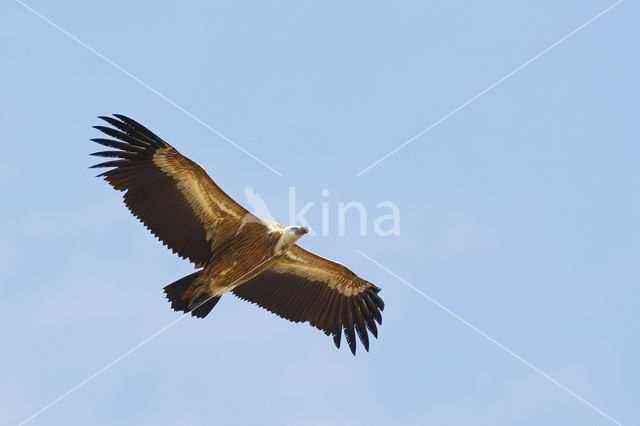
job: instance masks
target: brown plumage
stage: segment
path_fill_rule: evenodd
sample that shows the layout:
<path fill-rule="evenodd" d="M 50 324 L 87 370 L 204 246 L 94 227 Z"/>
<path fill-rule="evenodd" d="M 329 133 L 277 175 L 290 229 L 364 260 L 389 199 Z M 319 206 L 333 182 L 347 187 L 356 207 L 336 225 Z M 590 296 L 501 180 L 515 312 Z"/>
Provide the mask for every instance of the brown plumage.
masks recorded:
<path fill-rule="evenodd" d="M 174 310 L 188 312 L 197 317 L 205 317 L 225 292 L 231 291 L 238 297 L 249 301 L 293 322 L 307 322 L 332 337 L 339 349 L 343 330 L 352 354 L 356 353 L 356 334 L 368 351 L 370 333 L 376 338 L 384 304 L 378 295 L 379 288 L 359 277 L 343 265 L 304 250 L 294 243 L 309 229 L 297 226 L 286 227 L 251 214 L 220 189 L 200 166 L 184 156 L 145 127 L 126 116 L 115 114 L 116 118 L 100 117 L 113 127 L 94 126 L 99 130 L 115 139 L 96 138 L 91 141 L 115 149 L 91 154 L 115 159 L 92 166 L 111 168 L 99 175 L 118 191 L 125 191 L 123 198 L 126 206 L 155 236 L 176 254 L 191 261 L 200 270 L 166 286 L 164 290 Z"/>

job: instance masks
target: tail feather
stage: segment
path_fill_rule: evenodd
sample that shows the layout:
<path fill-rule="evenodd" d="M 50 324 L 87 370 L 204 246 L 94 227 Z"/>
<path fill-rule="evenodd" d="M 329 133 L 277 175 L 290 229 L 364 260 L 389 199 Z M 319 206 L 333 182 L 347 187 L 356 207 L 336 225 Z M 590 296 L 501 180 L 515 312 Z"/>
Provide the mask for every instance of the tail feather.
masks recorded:
<path fill-rule="evenodd" d="M 200 318 L 206 317 L 217 303 L 220 300 L 221 296 L 214 296 L 216 297 L 208 296 L 200 296 L 194 304 L 194 307 L 191 312 L 192 316 Z"/>
<path fill-rule="evenodd" d="M 205 294 L 200 295 L 194 299 L 194 298 L 186 296 L 191 286 L 200 274 L 200 271 L 184 277 L 163 288 L 167 298 L 171 302 L 171 306 L 175 311 L 190 312 L 193 317 L 205 318 L 217 303 L 221 296 L 212 297 Z"/>

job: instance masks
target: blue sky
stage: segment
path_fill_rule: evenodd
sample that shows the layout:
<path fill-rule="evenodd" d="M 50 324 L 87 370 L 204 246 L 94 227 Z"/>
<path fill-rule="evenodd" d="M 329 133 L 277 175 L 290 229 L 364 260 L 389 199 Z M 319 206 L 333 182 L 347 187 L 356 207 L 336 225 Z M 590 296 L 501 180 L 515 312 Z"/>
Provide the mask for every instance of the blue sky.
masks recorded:
<path fill-rule="evenodd" d="M 0 119 L 4 146 L 0 161 L 3 235 L 0 241 L 0 378 L 0 424 L 17 424 L 178 317 L 163 297 L 162 287 L 190 272 L 191 266 L 162 247 L 123 207 L 120 196 L 88 169 L 97 114 L 124 113 L 137 119 L 204 167 L 225 191 L 248 207 L 244 193 L 248 185 L 263 198 L 278 221 L 288 221 L 288 189 L 294 185 L 299 202 L 315 202 L 306 219 L 319 227 L 322 201 L 329 203 L 331 226 L 335 226 L 338 202 L 358 201 L 367 207 L 372 225 L 378 202 L 392 201 L 400 208 L 400 236 L 358 235 L 356 216 L 349 217 L 346 235 L 304 236 L 301 246 L 340 261 L 381 288 L 386 305 L 380 335 L 368 353 L 351 354 L 308 325 L 295 325 L 228 295 L 205 320 L 185 318 L 46 411 L 29 424 L 75 424 L 464 425 L 615 424 L 358 253 L 362 251 L 619 422 L 638 425 L 639 336 L 640 172 L 636 117 L 639 107 L 638 4 L 627 0 L 361 177 L 356 174 L 614 3 L 607 1 L 468 2 L 444 1 L 389 3 L 285 1 L 271 3 L 207 2 L 33 2 L 27 4 L 283 174 L 277 175 L 19 4 L 9 0 L 0 5 Z"/>

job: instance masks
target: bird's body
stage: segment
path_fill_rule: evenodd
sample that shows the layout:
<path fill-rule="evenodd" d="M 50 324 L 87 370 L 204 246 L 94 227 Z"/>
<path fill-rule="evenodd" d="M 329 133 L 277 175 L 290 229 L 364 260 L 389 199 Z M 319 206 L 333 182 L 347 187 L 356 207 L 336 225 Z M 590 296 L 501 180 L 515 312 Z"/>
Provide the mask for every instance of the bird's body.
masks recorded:
<path fill-rule="evenodd" d="M 256 276 L 273 265 L 284 252 L 289 249 L 302 234 L 296 238 L 284 227 L 277 227 L 262 221 L 250 221 L 242 226 L 234 237 L 230 239 L 216 251 L 186 292 L 181 298 L 191 300 L 190 306 L 196 305 L 199 299 L 220 296 Z"/>
<path fill-rule="evenodd" d="M 116 118 L 100 117 L 114 127 L 95 127 L 115 139 L 91 139 L 100 144 L 117 150 L 98 152 L 92 155 L 117 158 L 94 166 L 112 168 L 100 175 L 117 190 L 124 191 L 124 202 L 129 209 L 152 233 L 177 254 L 190 260 L 200 270 L 168 285 L 164 289 L 173 309 L 190 313 L 194 316 L 205 317 L 224 293 L 231 291 L 236 295 L 294 322 L 307 322 L 332 337 L 339 348 L 342 330 L 354 355 L 356 333 L 368 351 L 368 331 L 377 337 L 376 321 L 379 325 L 384 304 L 377 294 L 380 289 L 359 277 L 343 265 L 308 252 L 294 243 L 309 230 L 299 226 L 284 226 L 251 214 L 222 191 L 199 165 L 184 156 L 146 128 L 128 117 L 115 114 Z"/>

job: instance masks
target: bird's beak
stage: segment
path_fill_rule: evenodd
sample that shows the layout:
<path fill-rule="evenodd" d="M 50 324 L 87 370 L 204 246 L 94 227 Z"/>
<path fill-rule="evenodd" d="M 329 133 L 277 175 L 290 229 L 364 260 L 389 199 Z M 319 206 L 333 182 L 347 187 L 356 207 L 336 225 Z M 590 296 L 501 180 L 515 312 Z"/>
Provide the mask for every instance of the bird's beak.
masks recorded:
<path fill-rule="evenodd" d="M 307 234 L 309 232 L 309 228 L 307 227 L 300 227 L 299 229 L 299 233 L 302 235 Z"/>

